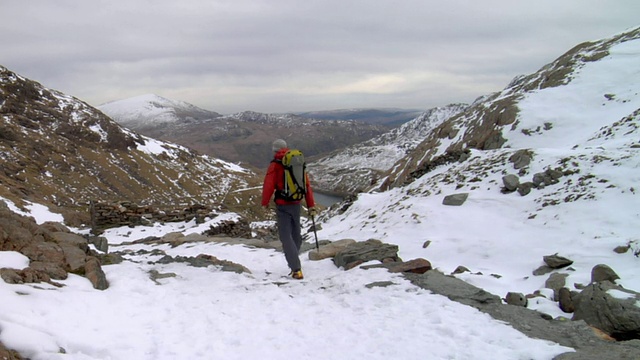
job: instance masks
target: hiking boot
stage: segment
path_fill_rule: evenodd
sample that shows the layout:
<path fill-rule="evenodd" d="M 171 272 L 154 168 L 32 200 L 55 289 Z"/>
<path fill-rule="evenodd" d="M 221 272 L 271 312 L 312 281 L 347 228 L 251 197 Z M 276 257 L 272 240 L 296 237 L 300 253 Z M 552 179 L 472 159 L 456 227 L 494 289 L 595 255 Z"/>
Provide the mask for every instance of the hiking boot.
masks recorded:
<path fill-rule="evenodd" d="M 291 277 L 295 279 L 299 279 L 299 280 L 304 278 L 301 270 L 295 270 L 290 273 Z"/>

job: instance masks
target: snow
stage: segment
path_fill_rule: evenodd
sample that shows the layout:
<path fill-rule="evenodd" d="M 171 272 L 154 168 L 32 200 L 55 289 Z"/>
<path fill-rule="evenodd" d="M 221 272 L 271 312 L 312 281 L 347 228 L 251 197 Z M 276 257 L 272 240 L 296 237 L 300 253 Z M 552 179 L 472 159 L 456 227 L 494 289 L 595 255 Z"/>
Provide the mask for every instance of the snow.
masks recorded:
<path fill-rule="evenodd" d="M 595 62 L 588 62 L 580 69 L 570 83 L 564 86 L 549 88 L 529 93 L 518 104 L 520 111 L 518 118 L 520 124 L 517 129 L 506 134 L 510 147 L 517 148 L 563 147 L 570 148 L 578 144 L 582 144 L 599 130 L 602 126 L 610 124 L 621 119 L 640 107 L 640 97 L 637 86 L 640 82 L 640 73 L 637 63 L 640 56 L 640 41 L 636 40 L 615 45 L 609 50 L 612 55 Z M 539 128 L 544 129 L 546 123 L 551 124 L 551 129 L 538 131 L 530 135 L 523 134 L 521 129 L 535 130 Z M 605 96 L 615 96 L 609 101 Z M 575 142 L 567 142 L 568 137 Z"/>
<path fill-rule="evenodd" d="M 204 224 L 178 223 L 135 228 L 124 227 L 109 230 L 105 233 L 114 251 L 132 250 L 124 263 L 102 267 L 111 285 L 104 291 L 94 290 L 85 278 L 71 274 L 60 289 L 47 284 L 29 284 L 9 285 L 0 281 L 0 298 L 4 308 L 13 310 L 0 314 L 0 341 L 32 359 L 208 359 L 217 358 L 236 359 L 259 358 L 337 359 L 352 358 L 383 359 L 394 356 L 406 359 L 430 358 L 439 359 L 489 358 L 496 359 L 548 359 L 569 349 L 550 342 L 528 338 L 511 327 L 471 308 L 415 287 L 400 276 L 381 269 L 345 271 L 334 266 L 331 260 L 311 261 L 303 253 L 301 257 L 306 278 L 301 281 L 289 281 L 283 277 L 287 272 L 283 254 L 271 250 L 216 243 L 198 243 L 173 248 L 167 245 L 121 245 L 127 241 L 179 231 L 185 234 L 201 232 L 217 219 Z M 140 250 L 162 250 L 172 256 L 194 256 L 204 253 L 245 265 L 253 273 L 241 274 L 221 271 L 215 267 L 197 268 L 178 263 L 163 265 L 153 263 L 159 256 L 141 254 Z M 0 267 L 24 268 L 27 263 L 26 257 L 14 252 L 0 252 Z M 149 277 L 150 270 L 177 275 L 152 281 Z M 368 288 L 364 285 L 379 281 L 392 281 L 393 286 Z M 42 208 L 34 208 L 36 218 L 52 217 Z"/>

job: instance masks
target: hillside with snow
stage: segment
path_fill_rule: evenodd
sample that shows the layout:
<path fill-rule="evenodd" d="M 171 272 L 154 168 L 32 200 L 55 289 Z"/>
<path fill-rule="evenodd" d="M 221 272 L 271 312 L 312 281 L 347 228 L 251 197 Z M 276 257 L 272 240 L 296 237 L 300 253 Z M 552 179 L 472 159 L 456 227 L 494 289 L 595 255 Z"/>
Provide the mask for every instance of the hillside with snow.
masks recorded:
<path fill-rule="evenodd" d="M 147 94 L 102 104 L 97 108 L 119 123 L 123 126 L 135 131 L 142 132 L 142 130 L 166 127 L 171 124 L 175 124 L 183 121 L 188 122 L 201 121 L 214 119 L 222 115 L 215 112 L 202 109 L 196 106 L 183 101 L 173 100 L 169 99 L 153 94 Z"/>
<path fill-rule="evenodd" d="M 76 225 L 89 223 L 88 204 L 93 201 L 129 201 L 151 204 L 179 204 L 193 202 L 227 203 L 231 207 L 259 195 L 258 190 L 237 192 L 255 187 L 262 180 L 255 173 L 241 166 L 210 156 L 201 156 L 184 146 L 151 138 L 124 128 L 98 110 L 78 99 L 49 88 L 0 66 L 0 184 L 0 195 L 22 205 L 24 201 L 34 202 L 63 210 L 67 221 Z"/>
<path fill-rule="evenodd" d="M 266 168 L 271 159 L 270 145 L 276 138 L 283 138 L 292 146 L 299 148 L 310 158 L 372 138 L 389 130 L 389 126 L 350 120 L 324 120 L 308 118 L 293 114 L 269 114 L 247 111 L 222 116 L 187 103 L 163 98 L 156 95 L 144 95 L 137 97 L 115 101 L 101 106 L 98 108 L 123 126 L 147 136 L 183 145 L 204 154 L 232 162 L 256 167 L 260 169 Z"/>
<path fill-rule="evenodd" d="M 331 154 L 309 163 L 308 168 L 317 188 L 329 192 L 341 194 L 352 194 L 368 190 L 381 177 L 392 168 L 395 163 L 403 158 L 440 124 L 450 117 L 459 113 L 468 106 L 464 104 L 452 104 L 447 106 L 435 108 L 423 113 L 414 119 L 402 125 L 372 139 L 335 151 Z"/>
<path fill-rule="evenodd" d="M 321 236 L 327 238 L 379 239 L 400 245 L 401 256 L 409 258 L 419 255 L 432 261 L 438 269 L 450 275 L 461 265 L 469 270 L 456 276 L 502 297 L 511 291 L 532 295 L 531 307 L 563 317 L 545 286 L 548 276 L 536 276 L 532 273 L 542 265 L 543 255 L 559 254 L 573 260 L 573 265 L 560 273 L 566 275 L 566 287 L 576 292 L 589 283 L 592 267 L 606 263 L 620 275 L 620 285 L 640 292 L 640 238 L 637 230 L 640 223 L 640 85 L 640 27 L 610 38 L 580 45 L 534 74 L 516 79 L 510 86 L 445 121 L 407 157 L 397 164 L 386 184 L 392 188 L 362 194 L 346 210 L 344 205 L 327 215 Z M 443 206 L 445 195 L 466 195 L 466 200 L 462 206 Z M 435 161 L 457 150 L 459 155 L 449 161 Z M 508 189 L 506 175 L 517 181 Z"/>

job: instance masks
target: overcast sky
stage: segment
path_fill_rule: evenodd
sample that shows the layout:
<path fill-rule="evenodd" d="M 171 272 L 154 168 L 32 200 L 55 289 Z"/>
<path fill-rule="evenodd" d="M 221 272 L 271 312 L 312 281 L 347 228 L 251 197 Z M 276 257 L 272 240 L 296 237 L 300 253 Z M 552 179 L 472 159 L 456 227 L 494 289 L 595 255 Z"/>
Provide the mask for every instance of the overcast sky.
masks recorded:
<path fill-rule="evenodd" d="M 532 73 L 581 42 L 604 38 L 640 24 L 640 0 L 548 0 L 526 1 L 498 0 L 483 1 L 469 0 L 384 0 L 180 0 L 1 0 L 0 5 L 0 64 L 19 74 L 97 106 L 105 102 L 151 93 L 225 114 L 246 110 L 272 113 L 350 108 L 389 107 L 425 109 L 457 102 L 472 102 L 476 97 L 503 89 L 515 75 Z"/>

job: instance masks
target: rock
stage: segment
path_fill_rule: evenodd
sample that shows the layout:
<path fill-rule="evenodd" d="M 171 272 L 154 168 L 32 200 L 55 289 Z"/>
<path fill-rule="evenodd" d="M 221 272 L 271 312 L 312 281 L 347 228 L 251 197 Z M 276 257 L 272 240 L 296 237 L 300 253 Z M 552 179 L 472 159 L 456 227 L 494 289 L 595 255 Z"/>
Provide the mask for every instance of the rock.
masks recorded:
<path fill-rule="evenodd" d="M 608 266 L 603 264 L 599 264 L 594 267 L 591 272 L 591 283 L 595 283 L 603 281 L 609 281 L 613 283 L 620 278 L 615 272 L 615 271 Z"/>
<path fill-rule="evenodd" d="M 570 265 L 573 264 L 573 261 L 561 256 L 554 254 L 555 255 L 551 255 L 543 256 L 543 260 L 547 265 L 553 269 L 559 269 Z"/>
<path fill-rule="evenodd" d="M 433 242 L 430 240 L 428 240 L 424 242 L 422 247 L 425 248 L 426 248 Z"/>
<path fill-rule="evenodd" d="M 453 274 L 460 274 L 466 272 L 470 272 L 470 271 L 467 267 L 459 265 L 452 273 Z"/>
<path fill-rule="evenodd" d="M 510 305 L 526 307 L 528 302 L 528 300 L 522 293 L 508 292 L 505 298 L 505 302 Z"/>
<path fill-rule="evenodd" d="M 554 298 L 551 300 L 558 301 L 559 297 L 559 290 L 565 286 L 566 280 L 569 274 L 557 273 L 552 273 L 549 277 L 545 282 L 545 287 L 553 290 L 554 294 Z"/>
<path fill-rule="evenodd" d="M 630 250 L 630 246 L 628 245 L 626 246 L 617 246 L 613 251 L 619 254 L 623 254 L 628 252 Z"/>
<path fill-rule="evenodd" d="M 502 178 L 503 184 L 506 190 L 510 192 L 515 191 L 520 183 L 518 176 L 513 174 L 508 174 Z"/>
<path fill-rule="evenodd" d="M 531 182 L 526 182 L 518 185 L 517 190 L 517 191 L 521 196 L 525 196 L 529 194 L 534 187 L 534 184 Z"/>
<path fill-rule="evenodd" d="M 87 253 L 89 249 L 88 245 L 88 241 L 82 236 L 76 234 L 65 232 L 52 232 L 51 235 L 55 242 L 61 245 L 68 245 L 73 246 L 81 250 L 85 253 Z"/>
<path fill-rule="evenodd" d="M 338 267 L 343 267 L 346 269 L 350 269 L 365 262 L 376 260 L 382 262 L 386 259 L 392 259 L 397 262 L 399 259 L 397 255 L 398 249 L 397 245 L 386 244 L 376 239 L 371 239 L 363 242 L 357 242 L 349 245 L 341 251 L 337 253 L 334 259 L 334 264 Z"/>
<path fill-rule="evenodd" d="M 559 288 L 558 295 L 559 306 L 562 311 L 566 313 L 573 313 L 575 310 L 575 306 L 573 302 L 573 296 L 571 292 L 568 288 L 564 287 L 560 289 Z"/>
<path fill-rule="evenodd" d="M 593 282 L 573 298 L 575 309 L 573 320 L 583 320 L 588 324 L 601 330 L 618 340 L 640 339 L 640 308 L 636 305 L 640 300 L 640 293 L 625 289 L 609 281 Z"/>
<path fill-rule="evenodd" d="M 10 284 L 20 284 L 24 283 L 24 282 L 23 278 L 19 275 L 16 269 L 5 268 L 1 268 L 0 271 L 0 277 L 5 283 Z"/>
<path fill-rule="evenodd" d="M 167 264 L 176 262 L 189 264 L 190 266 L 199 267 L 203 267 L 214 266 L 219 267 L 221 271 L 226 271 L 238 273 L 247 273 L 251 274 L 251 271 L 247 268 L 240 264 L 225 260 L 221 260 L 212 255 L 204 254 L 200 254 L 195 257 L 188 257 L 180 256 L 172 257 L 167 255 L 158 260 L 156 263 L 161 264 Z"/>
<path fill-rule="evenodd" d="M 60 280 L 64 280 L 68 278 L 68 274 L 64 267 L 63 263 L 57 263 L 36 261 L 32 261 L 29 266 L 30 268 L 43 273 L 50 277 L 51 279 Z"/>
<path fill-rule="evenodd" d="M 467 193 L 460 193 L 458 194 L 454 194 L 446 196 L 443 200 L 443 205 L 454 206 L 459 206 L 463 204 L 467 199 L 469 194 Z"/>
<path fill-rule="evenodd" d="M 100 290 L 106 290 L 109 286 L 105 273 L 102 269 L 98 259 L 94 257 L 88 257 L 84 267 L 85 276 L 92 284 L 94 288 Z"/>
<path fill-rule="evenodd" d="M 311 250 L 308 254 L 309 259 L 315 261 L 324 259 L 329 258 L 333 258 L 339 252 L 343 250 L 348 246 L 352 244 L 356 243 L 356 241 L 352 239 L 342 239 L 319 247 L 319 250 Z"/>
<path fill-rule="evenodd" d="M 396 284 L 390 281 L 378 281 L 380 282 L 376 282 L 368 284 L 365 285 L 366 288 L 382 287 L 386 287 L 391 286 Z"/>
<path fill-rule="evenodd" d="M 543 265 L 541 266 L 532 272 L 533 275 L 538 276 L 544 275 L 549 273 L 555 270 L 547 265 Z"/>
<path fill-rule="evenodd" d="M 406 272 L 421 274 L 433 269 L 431 263 L 425 259 L 420 258 L 412 260 L 405 262 L 389 262 L 381 264 L 362 266 L 362 269 L 385 268 L 389 270 L 389 272 L 395 273 Z"/>
<path fill-rule="evenodd" d="M 160 283 L 156 280 L 161 279 L 173 277 L 177 277 L 177 274 L 173 273 L 174 272 L 168 273 L 161 273 L 154 269 L 153 269 L 148 272 L 149 274 L 149 278 L 157 284 L 160 285 Z"/>
<path fill-rule="evenodd" d="M 23 360 L 24 358 L 17 352 L 16 351 L 7 349 L 1 342 L 0 345 L 0 359 L 5 360 Z"/>
<path fill-rule="evenodd" d="M 100 236 L 89 236 L 86 238 L 88 242 L 96 247 L 96 249 L 104 253 L 107 253 L 109 248 L 108 239 L 104 237 Z"/>
<path fill-rule="evenodd" d="M 445 275 L 436 269 L 422 274 L 405 273 L 404 276 L 408 279 L 415 285 L 422 288 L 428 289 L 433 292 L 447 297 L 451 300 L 475 307 L 488 304 L 501 304 L 502 302 L 499 296 L 487 292 L 453 276 Z"/>
<path fill-rule="evenodd" d="M 520 169 L 525 167 L 529 165 L 532 159 L 533 155 L 531 151 L 527 150 L 517 150 L 509 159 L 509 161 L 513 163 L 514 169 Z"/>

